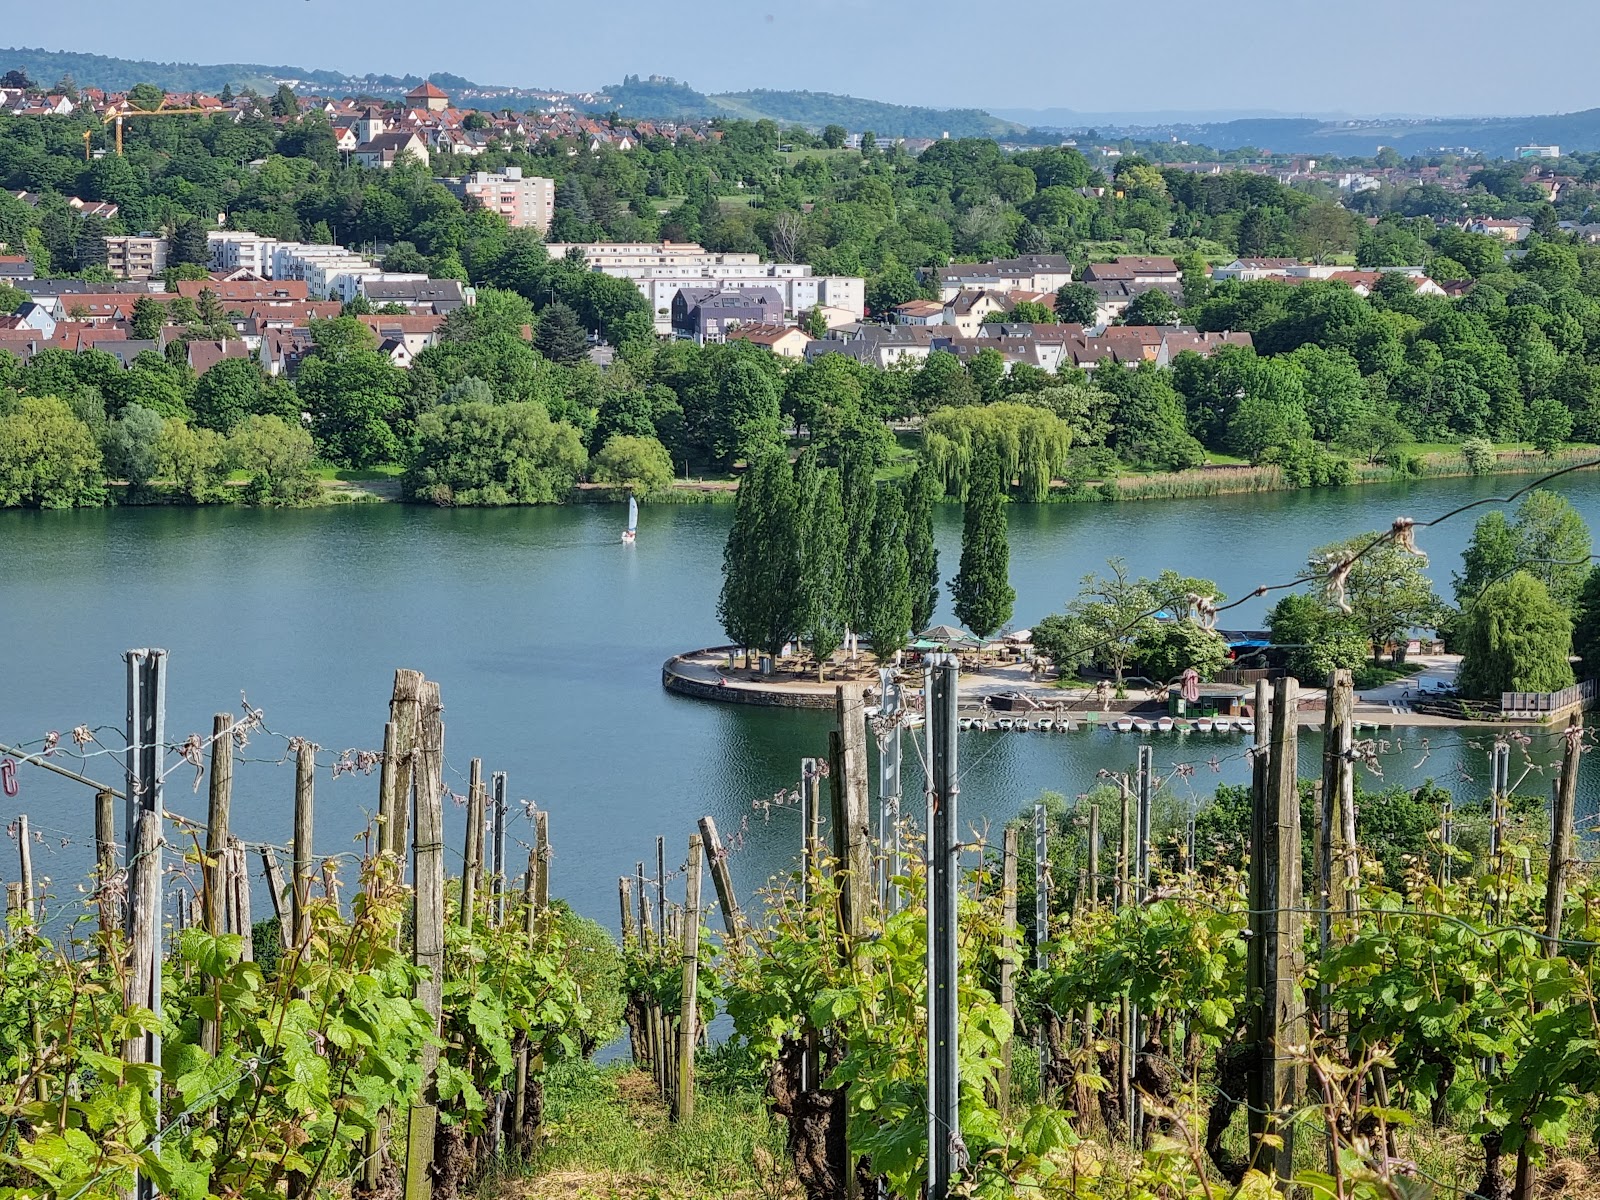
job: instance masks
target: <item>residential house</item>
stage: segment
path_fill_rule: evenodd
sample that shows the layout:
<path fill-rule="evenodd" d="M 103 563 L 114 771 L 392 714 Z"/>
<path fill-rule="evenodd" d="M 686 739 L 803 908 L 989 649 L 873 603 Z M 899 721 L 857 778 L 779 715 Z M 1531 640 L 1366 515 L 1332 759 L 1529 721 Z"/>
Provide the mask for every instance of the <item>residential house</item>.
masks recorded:
<path fill-rule="evenodd" d="M 424 314 L 420 315 L 362 315 L 357 319 L 374 332 L 380 347 L 394 345 L 396 349 L 389 351 L 391 361 L 408 369 L 413 358 L 424 350 L 437 344 L 444 321 L 443 316 Z"/>
<path fill-rule="evenodd" d="M 309 328 L 269 329 L 262 334 L 260 345 L 260 363 L 269 376 L 284 376 L 292 378 L 297 374 L 303 358 L 313 350 L 314 346 Z"/>
<path fill-rule="evenodd" d="M 1165 292 L 1175 303 L 1182 304 L 1182 282 L 1148 283 L 1143 284 L 1127 280 L 1089 280 L 1085 278 L 1084 282 L 1096 295 L 1095 325 L 1105 325 L 1121 317 L 1134 298 L 1148 291 L 1157 290 Z"/>
<path fill-rule="evenodd" d="M 814 340 L 800 327 L 783 324 L 759 325 L 739 325 L 725 334 L 727 341 L 744 341 L 762 348 L 780 357 L 799 359 L 804 358 L 806 347 Z"/>
<path fill-rule="evenodd" d="M 981 263 L 959 264 L 938 268 L 935 272 L 941 298 L 948 300 L 963 290 L 980 289 L 991 290 L 1053 292 L 1072 280 L 1071 260 L 1061 255 L 1025 255 L 1014 258 Z"/>
<path fill-rule="evenodd" d="M 309 292 L 305 282 L 293 280 L 181 280 L 176 283 L 177 293 L 197 302 L 202 292 L 209 291 L 226 306 L 249 304 L 258 306 L 303 304 L 308 301 Z"/>
<path fill-rule="evenodd" d="M 14 284 L 20 281 L 32 280 L 34 276 L 34 267 L 30 256 L 25 255 L 0 254 L 0 284 Z"/>
<path fill-rule="evenodd" d="M 357 164 L 369 168 L 390 169 L 401 155 L 411 154 L 425 166 L 430 160 L 426 141 L 413 130 L 400 130 L 382 133 L 358 146 L 354 153 L 354 159 Z"/>
<path fill-rule="evenodd" d="M 379 307 L 388 304 L 400 304 L 413 314 L 444 315 L 474 301 L 475 295 L 458 281 L 421 278 L 399 278 L 392 276 L 364 279 L 361 284 L 361 292 L 372 305 Z"/>
<path fill-rule="evenodd" d="M 229 339 L 225 341 L 207 341 L 193 340 L 186 343 L 186 360 L 189 367 L 197 376 L 204 375 L 210 368 L 227 359 L 249 359 L 251 351 L 243 341 L 238 339 Z"/>
<path fill-rule="evenodd" d="M 671 325 L 674 335 L 700 344 L 725 341 L 729 332 L 743 325 L 769 325 L 781 323 L 784 313 L 783 298 L 777 290 L 768 287 L 730 289 L 706 288 L 683 288 L 678 291 L 672 301 Z"/>
<path fill-rule="evenodd" d="M 1508 242 L 1522 242 L 1532 233 L 1532 222 L 1525 218 L 1507 218 L 1479 217 L 1469 220 L 1465 227 L 1468 231 L 1498 238 Z"/>
<path fill-rule="evenodd" d="M 830 331 L 827 338 L 813 341 L 804 350 L 808 363 L 827 353 L 841 353 L 867 364 L 885 368 L 904 362 L 923 362 L 934 350 L 950 350 L 961 332 L 955 327 L 947 325 L 929 326 L 858 324 Z"/>
<path fill-rule="evenodd" d="M 945 323 L 945 302 L 919 299 L 905 302 L 895 307 L 894 312 L 895 323 L 905 325 L 928 325 Z"/>
<path fill-rule="evenodd" d="M 1107 263 L 1091 263 L 1086 266 L 1082 276 L 1084 282 L 1111 281 L 1138 284 L 1164 284 L 1181 283 L 1181 271 L 1173 258 L 1160 256 L 1120 256 Z"/>
<path fill-rule="evenodd" d="M 1295 258 L 1239 258 L 1226 265 L 1213 268 L 1210 276 L 1213 281 L 1219 282 L 1232 279 L 1247 282 L 1287 275 L 1300 264 Z"/>

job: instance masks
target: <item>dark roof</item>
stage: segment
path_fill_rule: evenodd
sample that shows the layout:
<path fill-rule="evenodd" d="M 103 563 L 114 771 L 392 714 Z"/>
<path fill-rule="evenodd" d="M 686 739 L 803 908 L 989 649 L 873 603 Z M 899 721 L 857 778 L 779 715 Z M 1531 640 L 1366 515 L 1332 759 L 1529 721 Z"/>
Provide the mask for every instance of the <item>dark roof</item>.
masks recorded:
<path fill-rule="evenodd" d="M 363 289 L 369 300 L 421 303 L 447 303 L 460 304 L 465 300 L 459 280 L 423 280 L 394 280 L 390 281 L 374 280 L 366 282 Z"/>

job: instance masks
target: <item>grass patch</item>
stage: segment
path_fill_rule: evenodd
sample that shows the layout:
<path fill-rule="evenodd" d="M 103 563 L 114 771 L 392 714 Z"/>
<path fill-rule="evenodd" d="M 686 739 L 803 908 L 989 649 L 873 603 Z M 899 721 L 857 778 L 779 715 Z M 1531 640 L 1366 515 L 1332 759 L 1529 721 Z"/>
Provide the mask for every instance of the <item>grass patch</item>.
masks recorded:
<path fill-rule="evenodd" d="M 367 482 L 399 478 L 404 474 L 405 468 L 397 464 L 380 464 L 369 468 L 357 469 L 323 465 L 313 468 L 312 473 L 318 480 L 350 482 Z"/>
<path fill-rule="evenodd" d="M 600 1068 L 583 1061 L 557 1064 L 546 1078 L 543 1142 L 532 1160 L 530 1178 L 513 1184 L 515 1194 L 539 1200 L 545 1197 L 650 1197 L 799 1196 L 785 1151 L 783 1125 L 767 1113 L 762 1096 L 752 1091 L 724 1091 L 704 1086 L 697 1091 L 695 1116 L 683 1125 L 672 1122 L 648 1075 L 627 1066 Z"/>
<path fill-rule="evenodd" d="M 1378 666 L 1366 664 L 1353 670 L 1352 674 L 1354 687 L 1358 690 L 1368 690 L 1378 688 L 1393 682 L 1420 674 L 1425 668 L 1420 664 L 1405 662 Z"/>

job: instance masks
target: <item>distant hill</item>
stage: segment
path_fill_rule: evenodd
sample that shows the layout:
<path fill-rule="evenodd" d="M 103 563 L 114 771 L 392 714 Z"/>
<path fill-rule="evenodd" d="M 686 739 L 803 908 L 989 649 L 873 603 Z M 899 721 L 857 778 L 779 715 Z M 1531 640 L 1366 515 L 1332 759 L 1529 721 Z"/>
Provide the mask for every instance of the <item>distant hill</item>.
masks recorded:
<path fill-rule="evenodd" d="M 1503 118 L 1480 117 L 1319 119 L 1278 117 L 1259 117 L 1222 121 L 1177 122 L 1131 121 L 1124 124 L 1083 122 L 1077 129 L 1093 127 L 1101 138 L 1178 139 L 1221 150 L 1253 147 L 1264 151 L 1332 156 L 1371 156 L 1381 147 L 1392 147 L 1403 155 L 1423 154 L 1442 148 L 1465 148 L 1493 157 L 1511 157 L 1519 145 L 1556 144 L 1565 152 L 1600 151 L 1600 108 L 1573 113 Z"/>
<path fill-rule="evenodd" d="M 270 92 L 283 79 L 344 94 L 399 95 L 425 81 L 421 76 L 368 75 L 352 76 L 339 72 L 285 65 L 161 63 L 82 53 L 23 48 L 0 48 L 0 73 L 19 68 L 38 85 L 48 87 L 67 75 L 79 86 L 124 91 L 139 83 L 151 83 L 174 92 L 195 91 L 218 92 L 227 84 L 238 90 L 247 87 Z M 437 73 L 429 77 L 440 87 L 459 90 L 477 88 L 476 84 L 457 75 Z"/>
<path fill-rule="evenodd" d="M 1023 132 L 1025 127 L 1001 120 L 977 109 L 945 110 L 899 105 L 822 92 L 760 90 L 706 95 L 686 84 L 671 78 L 627 76 L 622 83 L 604 88 L 595 101 L 596 111 L 616 110 L 626 119 L 700 119 L 722 116 L 752 120 L 770 119 L 784 125 L 798 124 L 817 128 L 836 123 L 851 131 L 871 130 L 883 137 L 1001 137 Z"/>

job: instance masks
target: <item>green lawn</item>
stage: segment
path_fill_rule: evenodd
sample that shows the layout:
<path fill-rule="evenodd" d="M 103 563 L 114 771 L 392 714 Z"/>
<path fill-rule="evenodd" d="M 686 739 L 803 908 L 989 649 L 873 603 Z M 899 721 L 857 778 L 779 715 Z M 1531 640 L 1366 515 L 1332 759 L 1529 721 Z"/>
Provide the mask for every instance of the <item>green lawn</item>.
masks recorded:
<path fill-rule="evenodd" d="M 313 469 L 313 473 L 318 479 L 326 481 L 355 482 L 366 482 L 397 478 L 404 474 L 405 467 L 397 464 L 380 464 L 370 468 L 360 469 L 343 468 L 332 466 L 321 466 Z"/>
<path fill-rule="evenodd" d="M 823 147 L 796 150 L 788 152 L 780 152 L 778 156 L 786 165 L 791 167 L 803 159 L 808 158 L 817 158 L 826 159 L 859 156 L 859 151 L 847 148 L 833 149 Z"/>

